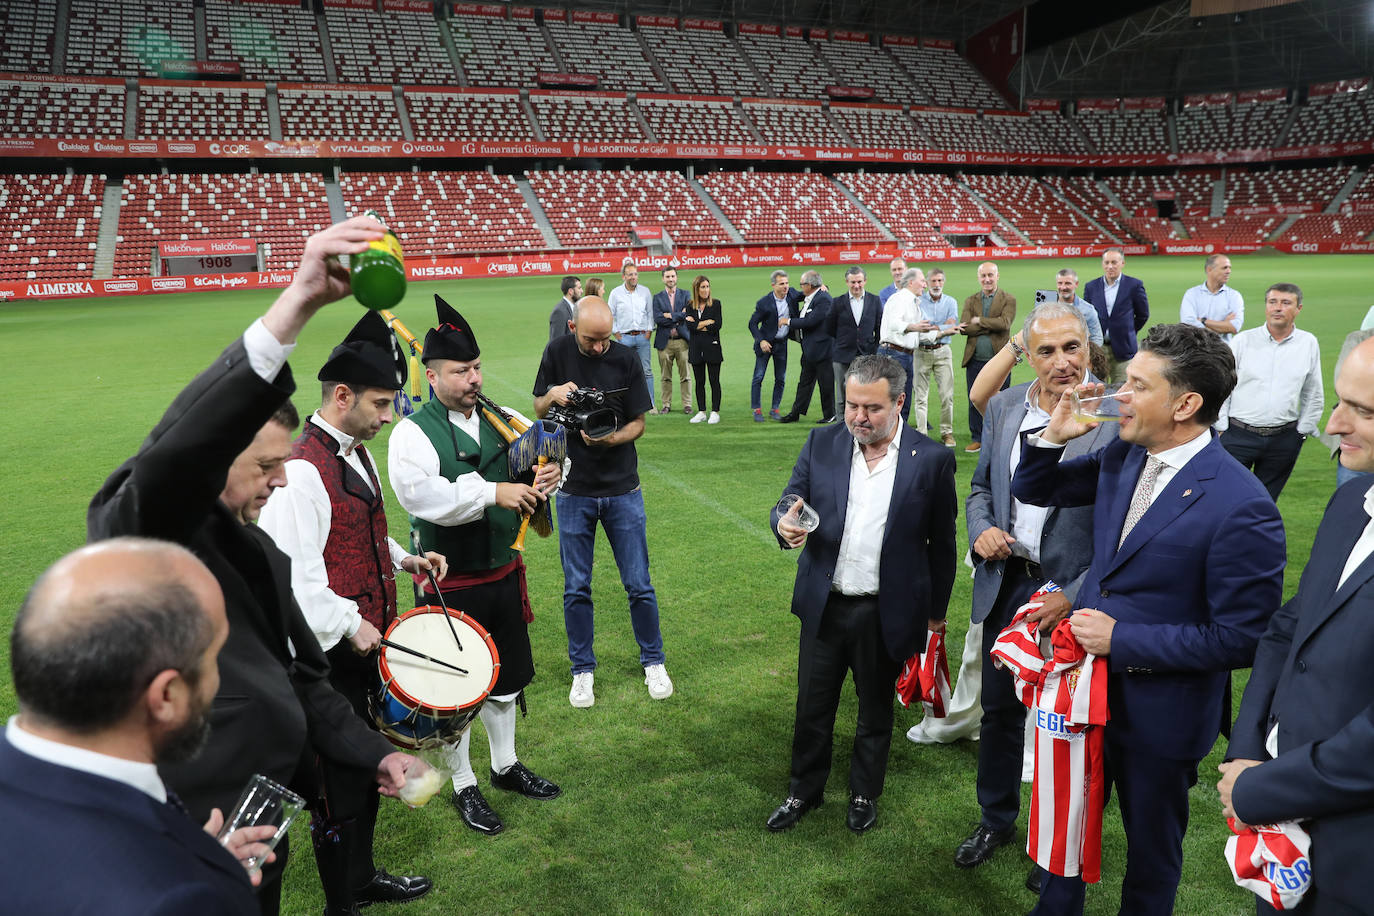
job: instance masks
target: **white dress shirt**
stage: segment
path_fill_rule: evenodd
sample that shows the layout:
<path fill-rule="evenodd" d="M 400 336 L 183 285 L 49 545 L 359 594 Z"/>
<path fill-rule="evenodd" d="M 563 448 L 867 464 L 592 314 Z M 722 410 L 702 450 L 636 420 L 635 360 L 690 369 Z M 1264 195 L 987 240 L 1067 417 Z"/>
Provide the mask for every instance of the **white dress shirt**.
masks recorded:
<path fill-rule="evenodd" d="M 898 417 L 892 440 L 879 462 L 870 470 L 861 445 L 856 440 L 852 447 L 850 480 L 844 527 L 832 582 L 832 590 L 851 596 L 874 595 L 879 591 L 879 560 L 891 501 L 903 424 Z"/>
<path fill-rule="evenodd" d="M 1152 455 L 1163 464 L 1156 478 L 1149 500 L 1150 506 L 1179 471 L 1211 441 L 1211 429 L 1208 428 L 1191 440 L 1180 445 Z M 1037 447 L 1062 449 L 1064 444 L 1045 443 L 1038 435 L 1027 436 L 1027 442 Z M 1138 484 L 1139 476 L 1132 483 L 1132 493 Z"/>
<path fill-rule="evenodd" d="M 328 570 L 323 553 L 332 527 L 332 503 L 318 469 L 306 459 L 291 459 L 284 464 L 288 484 L 273 492 L 262 510 L 258 524 L 291 559 L 292 591 L 309 625 L 325 651 L 357 633 L 363 619 L 354 600 L 340 596 L 329 587 Z M 369 468 L 374 475 L 377 468 L 368 453 L 368 468 L 356 448 L 358 440 L 335 428 L 316 413 L 307 420 L 327 432 L 339 444 L 338 453 L 371 490 Z M 408 552 L 388 536 L 388 549 L 394 569 L 399 569 Z"/>
<path fill-rule="evenodd" d="M 120 782 L 142 792 L 161 803 L 167 803 L 167 792 L 155 765 L 107 755 L 43 738 L 19 727 L 17 715 L 9 718 L 5 734 L 6 739 L 16 750 L 49 763 Z"/>
<path fill-rule="evenodd" d="M 1011 547 L 1013 555 L 1022 557 L 1037 565 L 1040 561 L 1040 547 L 1044 526 L 1051 507 L 1032 506 L 1012 498 L 1012 535 L 1015 541 Z M 1040 383 L 1037 379 L 1028 389 L 1025 396 L 1025 414 L 1013 443 L 1009 458 L 1009 479 L 1014 478 L 1021 456 L 1021 433 L 1048 425 L 1051 416 L 1039 406 Z"/>
<path fill-rule="evenodd" d="M 1337 585 L 1338 590 L 1349 577 L 1374 551 L 1374 485 L 1365 493 L 1364 508 L 1366 513 L 1370 515 L 1371 519 L 1354 545 L 1343 569 Z"/>
<path fill-rule="evenodd" d="M 893 345 L 915 351 L 921 341 L 921 332 L 905 330 L 908 325 L 921 321 L 924 316 L 916 296 L 908 288 L 899 288 L 888 300 L 883 309 L 881 324 L 880 340 L 882 344 Z"/>
<path fill-rule="evenodd" d="M 1236 362 L 1238 381 L 1231 395 L 1222 407 L 1216 426 L 1220 431 L 1226 429 L 1231 418 L 1256 427 L 1274 427 L 1297 421 L 1297 431 L 1303 435 L 1314 435 L 1318 432 L 1324 407 L 1324 394 L 1318 340 L 1310 333 L 1295 327 L 1289 336 L 1280 341 L 1273 338 L 1267 324 L 1238 333 L 1230 343 Z"/>
<path fill-rule="evenodd" d="M 652 310 L 652 295 L 646 286 L 639 283 L 632 292 L 622 284 L 611 291 L 607 301 L 613 316 L 613 333 L 621 334 L 633 331 L 651 331 L 656 326 Z"/>
<path fill-rule="evenodd" d="M 1204 283 L 1186 290 L 1182 300 L 1180 310 L 1180 322 L 1204 328 L 1203 319 L 1223 321 L 1227 314 L 1234 313 L 1235 317 L 1232 322 L 1238 332 L 1244 325 L 1244 302 L 1240 293 L 1224 283 L 1216 293 L 1212 293 Z M 1222 339 L 1229 342 L 1235 334 L 1226 333 L 1221 335 Z"/>
<path fill-rule="evenodd" d="M 296 344 L 283 344 L 278 341 L 259 317 L 245 332 L 243 338 L 246 353 L 251 367 L 260 378 L 270 382 L 274 380 L 294 349 Z"/>
<path fill-rule="evenodd" d="M 850 297 L 849 302 L 855 325 L 857 326 L 861 323 L 861 318 L 864 306 L 864 296 L 857 297 L 859 298 Z"/>
<path fill-rule="evenodd" d="M 1108 316 L 1112 315 L 1115 303 L 1120 286 L 1120 276 L 1114 281 L 1109 281 L 1103 276 L 1103 290 L 1105 306 Z"/>

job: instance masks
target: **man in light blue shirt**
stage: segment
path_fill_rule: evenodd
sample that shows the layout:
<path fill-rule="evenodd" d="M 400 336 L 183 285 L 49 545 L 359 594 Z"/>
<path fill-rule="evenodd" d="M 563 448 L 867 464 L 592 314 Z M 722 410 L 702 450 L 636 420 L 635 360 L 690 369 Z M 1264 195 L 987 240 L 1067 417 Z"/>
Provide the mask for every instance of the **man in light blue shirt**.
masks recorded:
<path fill-rule="evenodd" d="M 1234 335 L 1243 328 L 1244 304 L 1241 294 L 1227 285 L 1231 271 L 1231 262 L 1228 256 L 1219 253 L 1207 256 L 1204 267 L 1206 282 L 1186 291 L 1181 302 L 1180 322 L 1209 330 L 1220 335 L 1223 340 L 1229 343 Z"/>
<path fill-rule="evenodd" d="M 652 404 L 654 396 L 654 384 L 651 361 L 653 352 L 651 336 L 656 325 L 652 309 L 652 295 L 648 289 L 638 283 L 638 270 L 632 259 L 626 258 L 621 269 L 622 284 L 614 289 L 606 299 L 613 316 L 613 338 L 635 351 L 640 361 Z"/>
<path fill-rule="evenodd" d="M 1075 270 L 1064 268 L 1057 272 L 1056 285 L 1059 301 L 1074 308 L 1082 314 L 1087 328 L 1090 342 L 1101 347 L 1104 341 L 1101 325 L 1096 309 L 1088 302 L 1077 295 L 1079 279 Z"/>
<path fill-rule="evenodd" d="M 882 289 L 879 294 L 880 302 L 885 305 L 890 297 L 900 288 L 900 281 L 907 269 L 907 265 L 903 258 L 893 258 L 889 265 L 890 271 L 893 279 L 892 283 Z"/>
<path fill-rule="evenodd" d="M 959 302 L 943 292 L 946 279 L 944 270 L 938 267 L 929 272 L 926 290 L 917 301 L 926 320 L 935 326 L 935 330 L 922 334 L 915 356 L 913 387 L 913 426 L 922 433 L 928 433 L 928 400 L 931 374 L 933 374 L 940 401 L 940 440 L 946 447 L 954 447 L 956 443 L 953 432 L 953 398 L 952 353 L 948 338 L 957 333 Z"/>

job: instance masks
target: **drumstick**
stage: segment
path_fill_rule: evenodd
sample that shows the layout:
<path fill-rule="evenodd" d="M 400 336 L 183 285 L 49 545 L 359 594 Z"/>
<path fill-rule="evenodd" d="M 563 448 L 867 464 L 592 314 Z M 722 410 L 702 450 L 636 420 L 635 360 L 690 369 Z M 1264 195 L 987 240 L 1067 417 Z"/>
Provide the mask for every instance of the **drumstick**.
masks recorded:
<path fill-rule="evenodd" d="M 443 615 L 457 646 L 460 652 L 465 651 L 454 626 L 447 607 L 444 601 L 435 575 L 432 568 L 426 570 L 426 574 L 443 611 Z M 412 530 L 412 543 L 417 555 L 422 558 L 425 556 L 418 531 Z"/>
<path fill-rule="evenodd" d="M 430 656 L 408 647 L 384 638 L 381 638 L 380 644 L 444 667 L 449 668 L 461 674 L 466 675 L 470 673 L 468 670 Z"/>

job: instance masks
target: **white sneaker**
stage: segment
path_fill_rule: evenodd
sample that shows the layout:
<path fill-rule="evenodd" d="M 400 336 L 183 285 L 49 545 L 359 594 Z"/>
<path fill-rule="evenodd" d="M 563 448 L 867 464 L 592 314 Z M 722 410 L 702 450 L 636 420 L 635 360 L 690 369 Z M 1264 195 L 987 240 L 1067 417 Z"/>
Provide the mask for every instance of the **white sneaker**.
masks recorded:
<path fill-rule="evenodd" d="M 709 416 L 708 423 L 713 425 L 720 423 L 720 417 L 718 412 L 712 411 Z"/>
<path fill-rule="evenodd" d="M 689 422 L 694 424 L 704 422 L 707 418 L 707 414 L 703 411 L 699 411 L 691 418 Z"/>
<path fill-rule="evenodd" d="M 652 699 L 665 699 L 673 694 L 673 685 L 662 663 L 645 667 L 645 682 Z"/>
<path fill-rule="evenodd" d="M 916 744 L 921 745 L 929 745 L 939 743 L 926 733 L 923 726 L 923 722 L 918 722 L 909 729 L 906 734 L 907 739 Z"/>
<path fill-rule="evenodd" d="M 574 675 L 569 698 L 571 706 L 575 708 L 588 708 L 594 705 L 594 695 L 593 691 L 594 677 L 593 672 L 585 672 Z"/>

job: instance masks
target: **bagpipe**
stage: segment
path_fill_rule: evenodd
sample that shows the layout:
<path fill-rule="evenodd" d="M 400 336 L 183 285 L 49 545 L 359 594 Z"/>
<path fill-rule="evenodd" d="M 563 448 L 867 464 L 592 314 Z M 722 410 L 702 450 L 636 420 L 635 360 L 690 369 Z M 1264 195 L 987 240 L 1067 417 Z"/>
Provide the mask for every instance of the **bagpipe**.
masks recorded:
<path fill-rule="evenodd" d="M 561 464 L 567 456 L 566 428 L 553 420 L 540 420 L 527 424 L 479 392 L 477 396 L 483 415 L 506 442 L 509 473 L 513 481 L 532 480 L 539 469 L 552 460 Z M 394 314 L 382 309 L 379 313 L 392 330 L 410 348 L 410 391 L 397 393 L 397 411 L 403 416 L 409 416 L 421 400 L 421 381 L 424 377 L 419 364 L 424 347 Z M 523 551 L 526 532 L 531 527 L 542 537 L 547 537 L 553 532 L 548 500 L 542 500 L 532 514 L 524 516 L 512 549 Z"/>

